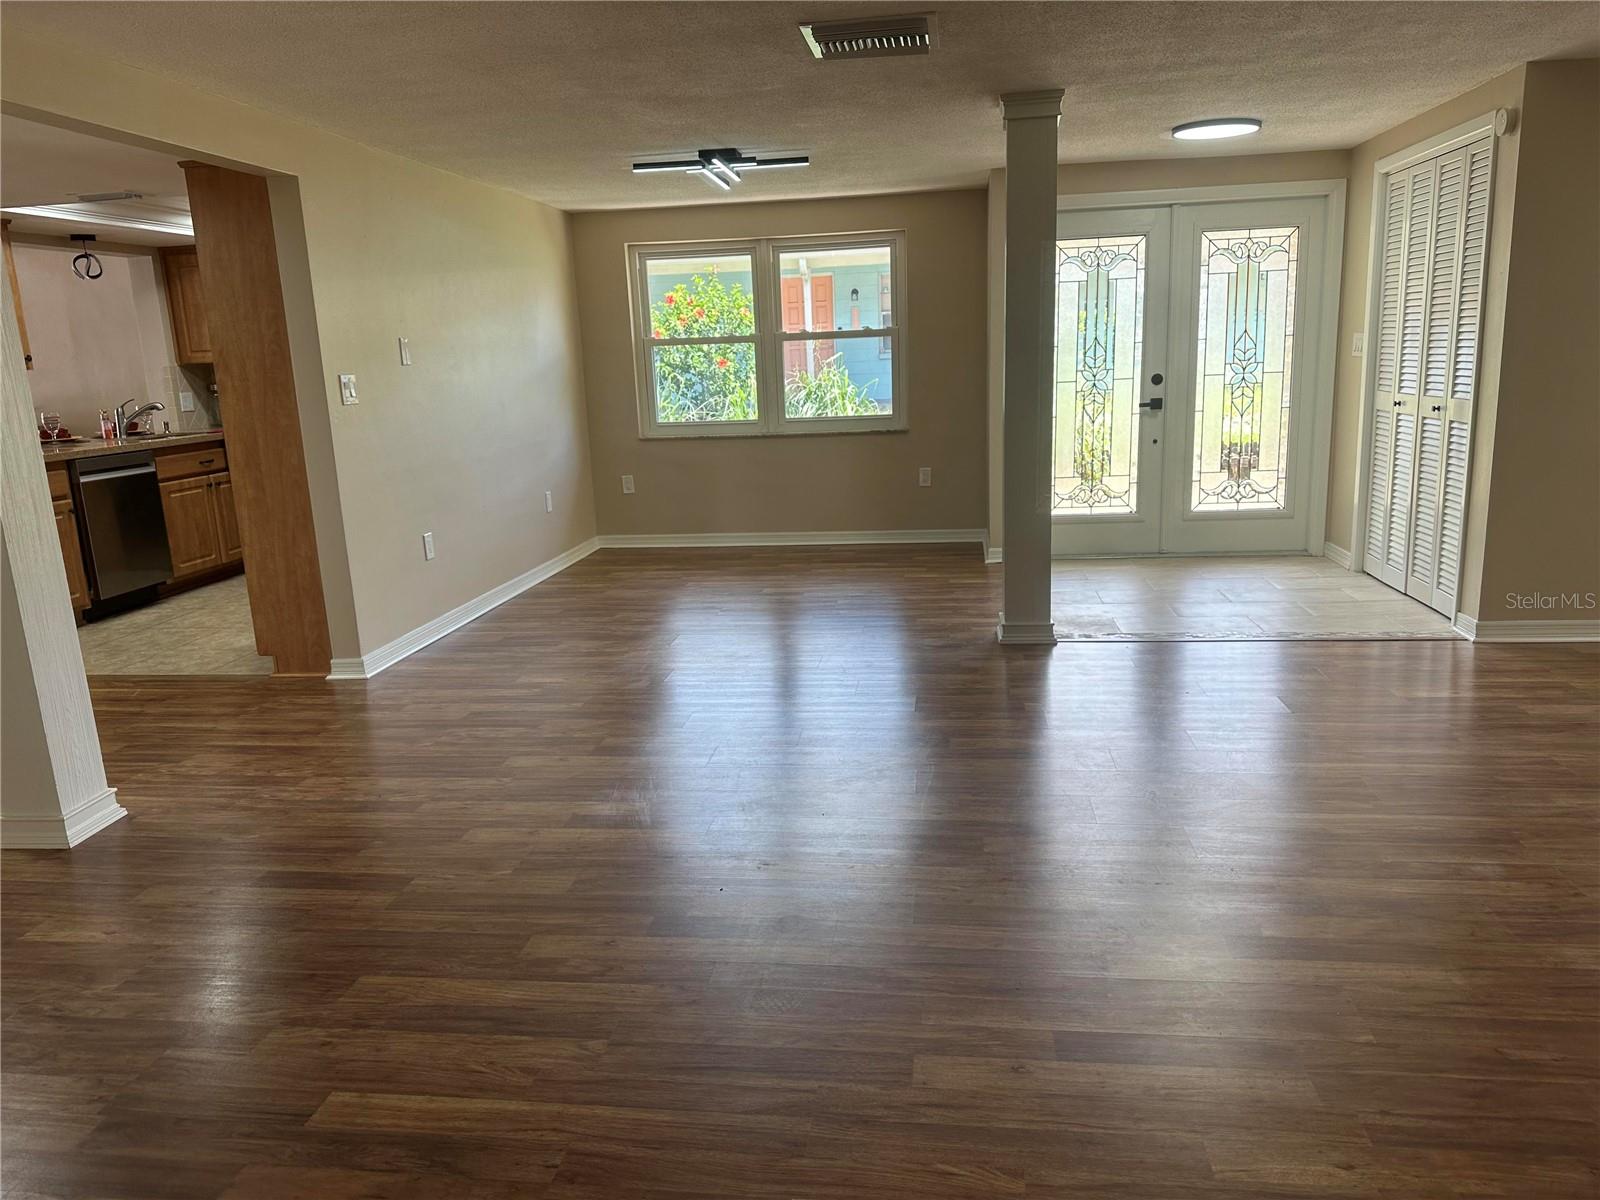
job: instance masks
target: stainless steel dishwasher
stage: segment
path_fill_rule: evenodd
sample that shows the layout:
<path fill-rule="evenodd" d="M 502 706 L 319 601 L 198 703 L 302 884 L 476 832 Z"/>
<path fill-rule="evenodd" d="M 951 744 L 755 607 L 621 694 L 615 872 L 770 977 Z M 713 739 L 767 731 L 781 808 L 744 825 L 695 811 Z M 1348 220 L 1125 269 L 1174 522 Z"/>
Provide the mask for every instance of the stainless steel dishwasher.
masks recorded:
<path fill-rule="evenodd" d="M 172 578 L 172 568 L 160 491 L 152 452 L 134 451 L 79 459 L 69 463 L 77 498 L 92 602 L 96 605 L 154 587 Z"/>

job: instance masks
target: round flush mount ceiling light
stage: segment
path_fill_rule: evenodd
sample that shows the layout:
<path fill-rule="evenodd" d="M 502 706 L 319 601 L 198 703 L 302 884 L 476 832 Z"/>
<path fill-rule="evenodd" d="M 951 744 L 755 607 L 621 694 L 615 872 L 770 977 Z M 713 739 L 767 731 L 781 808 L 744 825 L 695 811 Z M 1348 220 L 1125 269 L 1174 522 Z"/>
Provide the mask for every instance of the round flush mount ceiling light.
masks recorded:
<path fill-rule="evenodd" d="M 1245 117 L 1224 117 L 1188 122 L 1174 127 L 1171 132 L 1173 137 L 1182 140 L 1211 140 L 1237 137 L 1257 132 L 1263 127 L 1260 119 Z"/>

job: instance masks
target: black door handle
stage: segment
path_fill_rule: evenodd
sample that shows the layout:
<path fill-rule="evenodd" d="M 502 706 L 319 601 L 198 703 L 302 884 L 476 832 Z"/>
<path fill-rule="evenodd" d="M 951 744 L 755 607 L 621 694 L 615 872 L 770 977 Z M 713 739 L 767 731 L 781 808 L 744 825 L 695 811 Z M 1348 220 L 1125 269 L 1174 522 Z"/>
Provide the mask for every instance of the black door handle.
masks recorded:
<path fill-rule="evenodd" d="M 1161 411 L 1163 407 L 1164 401 L 1164 397 L 1151 397 L 1148 401 L 1142 402 L 1138 407 L 1152 411 Z"/>

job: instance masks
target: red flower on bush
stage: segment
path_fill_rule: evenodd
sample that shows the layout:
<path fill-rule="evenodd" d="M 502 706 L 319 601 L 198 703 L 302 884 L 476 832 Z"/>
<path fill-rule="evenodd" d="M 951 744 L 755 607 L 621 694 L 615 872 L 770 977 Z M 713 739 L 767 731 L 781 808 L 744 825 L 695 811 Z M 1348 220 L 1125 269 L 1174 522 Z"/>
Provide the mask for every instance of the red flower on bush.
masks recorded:
<path fill-rule="evenodd" d="M 659 328 L 653 328 L 652 332 L 652 336 L 659 339 L 665 337 L 665 331 Z"/>
<path fill-rule="evenodd" d="M 705 311 L 703 307 L 696 307 L 694 310 L 694 316 L 698 318 L 705 318 Z"/>
<path fill-rule="evenodd" d="M 680 315 L 677 319 L 677 324 L 680 326 L 686 326 L 688 323 L 688 317 Z"/>
<path fill-rule="evenodd" d="M 723 356 L 716 357 L 715 364 L 722 369 L 726 369 L 730 367 L 731 363 L 729 359 Z"/>
<path fill-rule="evenodd" d="M 670 306 L 676 304 L 676 297 L 675 293 L 669 291 L 663 298 L 664 303 Z"/>

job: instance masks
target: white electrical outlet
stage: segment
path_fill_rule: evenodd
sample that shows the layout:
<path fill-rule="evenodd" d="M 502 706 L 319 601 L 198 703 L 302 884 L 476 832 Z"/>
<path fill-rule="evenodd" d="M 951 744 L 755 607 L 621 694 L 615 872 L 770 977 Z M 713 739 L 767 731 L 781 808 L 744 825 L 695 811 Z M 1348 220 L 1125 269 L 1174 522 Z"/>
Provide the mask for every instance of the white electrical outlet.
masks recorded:
<path fill-rule="evenodd" d="M 920 467 L 918 473 L 918 486 L 923 487 L 930 487 L 932 483 L 932 471 L 931 467 Z"/>
<path fill-rule="evenodd" d="M 621 476 L 621 484 L 623 494 L 634 494 L 635 490 L 634 477 L 630 474 L 625 474 Z"/>
<path fill-rule="evenodd" d="M 338 379 L 341 404 L 348 406 L 358 404 L 358 399 L 356 385 L 356 377 L 352 374 L 339 374 Z"/>
<path fill-rule="evenodd" d="M 401 365 L 406 366 L 412 365 L 412 359 L 409 344 L 409 339 L 401 335 L 398 339 L 400 360 Z"/>
<path fill-rule="evenodd" d="M 423 552 L 425 561 L 432 561 L 435 557 L 434 534 L 430 531 L 422 534 Z"/>
<path fill-rule="evenodd" d="M 181 412 L 194 412 L 196 407 L 195 395 L 191 392 L 183 391 L 179 393 L 179 408 Z"/>
<path fill-rule="evenodd" d="M 544 493 L 545 511 L 548 513 L 553 513 L 553 498 L 551 490 L 546 490 Z"/>

